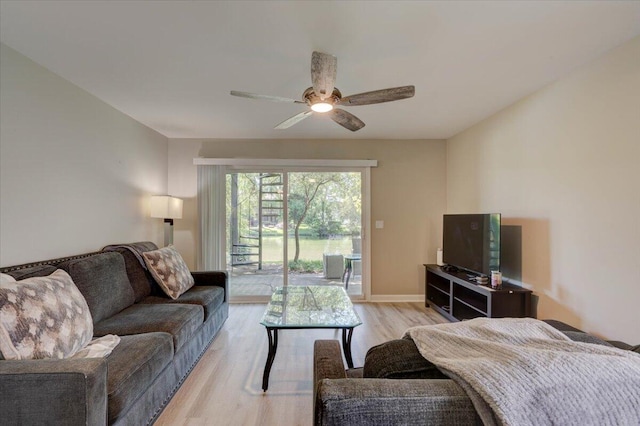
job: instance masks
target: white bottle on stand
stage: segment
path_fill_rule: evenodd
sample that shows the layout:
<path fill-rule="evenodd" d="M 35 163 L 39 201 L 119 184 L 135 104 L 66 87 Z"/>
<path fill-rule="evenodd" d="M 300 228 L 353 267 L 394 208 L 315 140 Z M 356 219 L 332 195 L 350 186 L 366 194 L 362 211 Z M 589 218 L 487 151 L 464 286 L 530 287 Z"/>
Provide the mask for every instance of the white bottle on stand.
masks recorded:
<path fill-rule="evenodd" d="M 444 266 L 443 257 L 443 250 L 440 248 L 438 248 L 437 251 L 437 259 L 436 264 L 439 266 Z"/>

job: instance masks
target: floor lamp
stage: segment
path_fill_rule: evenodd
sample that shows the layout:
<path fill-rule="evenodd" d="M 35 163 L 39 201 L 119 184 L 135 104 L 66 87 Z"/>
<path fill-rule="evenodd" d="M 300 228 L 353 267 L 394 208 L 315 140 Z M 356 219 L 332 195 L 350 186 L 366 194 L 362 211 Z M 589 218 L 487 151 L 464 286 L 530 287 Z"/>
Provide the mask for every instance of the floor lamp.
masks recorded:
<path fill-rule="evenodd" d="M 151 198 L 150 207 L 151 217 L 156 218 L 164 218 L 164 245 L 167 246 L 173 243 L 173 219 L 182 219 L 183 200 L 172 196 L 152 196 Z"/>

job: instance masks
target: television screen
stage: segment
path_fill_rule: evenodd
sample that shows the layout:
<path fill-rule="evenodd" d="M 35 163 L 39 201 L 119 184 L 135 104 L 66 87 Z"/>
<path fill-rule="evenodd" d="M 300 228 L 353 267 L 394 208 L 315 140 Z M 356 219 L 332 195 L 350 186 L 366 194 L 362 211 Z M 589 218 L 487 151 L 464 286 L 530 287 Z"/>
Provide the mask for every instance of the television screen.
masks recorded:
<path fill-rule="evenodd" d="M 475 273 L 490 275 L 492 270 L 500 270 L 500 228 L 501 216 L 498 212 L 494 214 L 466 214 L 444 215 L 443 222 L 443 260 L 446 264 Z"/>

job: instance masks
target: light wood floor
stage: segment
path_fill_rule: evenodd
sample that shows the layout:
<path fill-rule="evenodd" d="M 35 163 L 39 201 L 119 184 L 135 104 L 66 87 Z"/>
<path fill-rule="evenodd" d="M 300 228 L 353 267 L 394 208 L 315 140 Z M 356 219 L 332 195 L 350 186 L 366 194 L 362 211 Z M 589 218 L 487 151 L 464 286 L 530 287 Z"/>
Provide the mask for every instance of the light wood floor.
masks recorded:
<path fill-rule="evenodd" d="M 264 327 L 258 324 L 266 306 L 262 304 L 239 304 L 231 306 L 229 318 L 212 344 L 157 421 L 157 425 L 312 425 L 312 379 L 313 341 L 317 339 L 341 339 L 341 332 L 334 330 L 280 330 L 277 354 L 271 372 L 268 392 L 264 393 L 261 389 L 262 374 L 267 354 L 267 335 Z M 447 322 L 441 315 L 419 303 L 361 303 L 354 306 L 364 324 L 354 330 L 352 345 L 353 360 L 356 367 L 362 366 L 366 352 L 372 346 L 391 339 L 400 338 L 406 329 L 413 326 Z"/>

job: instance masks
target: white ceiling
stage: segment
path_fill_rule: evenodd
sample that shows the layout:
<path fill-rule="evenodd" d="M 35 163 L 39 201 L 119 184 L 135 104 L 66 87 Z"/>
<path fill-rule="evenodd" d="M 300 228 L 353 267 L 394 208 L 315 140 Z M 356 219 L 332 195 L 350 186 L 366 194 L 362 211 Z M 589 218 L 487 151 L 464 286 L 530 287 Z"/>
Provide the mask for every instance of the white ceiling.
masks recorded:
<path fill-rule="evenodd" d="M 220 2 L 174 1 L 0 1 L 0 33 L 1 41 L 133 118 L 170 138 L 224 138 L 413 139 L 448 138 L 630 39 L 640 35 L 640 1 L 485 1 L 427 2 L 373 1 L 369 2 L 297 1 Z M 310 84 L 310 56 L 314 49 L 338 56 L 337 87 L 346 95 L 404 85 L 415 84 L 416 96 L 412 99 L 377 105 L 348 108 L 366 123 L 366 127 L 354 134 L 318 114 L 286 130 L 272 130 L 275 125 L 306 108 L 302 105 L 273 103 L 229 96 L 230 89 L 298 99 Z"/>

